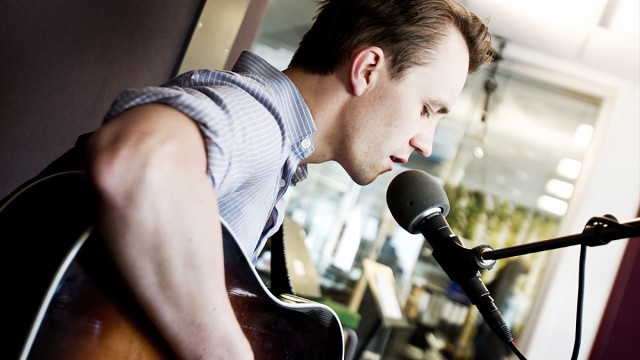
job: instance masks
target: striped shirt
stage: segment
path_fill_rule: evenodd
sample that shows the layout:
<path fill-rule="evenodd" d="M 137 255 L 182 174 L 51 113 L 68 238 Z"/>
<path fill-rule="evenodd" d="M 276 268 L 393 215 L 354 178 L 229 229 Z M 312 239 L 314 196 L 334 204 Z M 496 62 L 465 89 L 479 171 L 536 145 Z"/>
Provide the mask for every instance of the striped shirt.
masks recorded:
<path fill-rule="evenodd" d="M 266 240 L 279 228 L 284 218 L 283 196 L 287 188 L 306 178 L 307 174 L 306 166 L 300 166 L 300 162 L 314 151 L 310 135 L 316 131 L 311 114 L 299 91 L 286 75 L 253 53 L 244 51 L 231 72 L 225 71 L 197 70 L 188 72 L 173 79 L 161 86 L 127 90 L 121 93 L 106 116 L 106 122 L 131 107 L 151 103 L 163 103 L 174 107 L 193 119 L 199 126 L 206 142 L 209 176 L 216 189 L 221 217 L 233 233 L 237 236 L 236 240 L 249 259 L 255 262 Z"/>

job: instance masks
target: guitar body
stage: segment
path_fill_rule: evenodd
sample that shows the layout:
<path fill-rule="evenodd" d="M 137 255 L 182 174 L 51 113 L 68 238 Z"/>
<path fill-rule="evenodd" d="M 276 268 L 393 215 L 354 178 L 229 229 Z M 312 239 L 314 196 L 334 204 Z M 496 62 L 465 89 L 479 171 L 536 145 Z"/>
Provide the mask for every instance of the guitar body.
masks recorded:
<path fill-rule="evenodd" d="M 3 244 L 8 245 L 9 260 L 4 264 L 13 272 L 7 288 L 12 289 L 9 295 L 10 317 L 6 323 L 12 328 L 9 351 L 10 358 L 33 359 L 171 359 L 175 356 L 130 295 L 109 258 L 98 235 L 92 231 L 91 192 L 87 181 L 82 171 L 57 174 L 37 181 L 10 197 L 0 207 L 0 228 L 10 230 Z M 256 359 L 343 359 L 342 327 L 335 313 L 329 307 L 292 296 L 274 297 L 265 286 L 237 244 L 233 235 L 223 223 L 225 272 L 228 293 L 236 316 L 254 351 Z"/>

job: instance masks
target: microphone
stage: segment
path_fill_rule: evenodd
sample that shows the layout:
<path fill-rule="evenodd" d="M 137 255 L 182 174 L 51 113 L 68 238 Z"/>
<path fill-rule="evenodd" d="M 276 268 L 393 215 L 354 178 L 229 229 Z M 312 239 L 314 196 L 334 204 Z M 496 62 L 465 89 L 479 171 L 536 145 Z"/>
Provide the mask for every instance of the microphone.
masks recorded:
<path fill-rule="evenodd" d="M 435 178 L 425 172 L 413 169 L 402 172 L 391 181 L 386 194 L 387 203 L 392 215 L 399 225 L 409 232 L 415 234 L 422 233 L 433 249 L 432 255 L 451 280 L 461 286 L 469 299 L 477 308 L 493 332 L 506 344 L 513 342 L 513 337 L 503 317 L 482 280 L 474 259 L 473 250 L 466 248 L 460 239 L 454 235 L 445 219 L 450 209 L 449 202 L 444 190 Z"/>

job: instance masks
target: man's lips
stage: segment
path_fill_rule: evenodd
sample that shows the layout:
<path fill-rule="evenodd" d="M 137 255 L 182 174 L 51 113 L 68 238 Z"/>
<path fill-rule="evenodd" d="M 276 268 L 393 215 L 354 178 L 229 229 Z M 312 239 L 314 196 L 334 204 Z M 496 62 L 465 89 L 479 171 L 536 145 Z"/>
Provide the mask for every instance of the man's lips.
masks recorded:
<path fill-rule="evenodd" d="M 391 160 L 395 163 L 407 163 L 408 160 L 406 159 L 393 156 L 390 156 Z"/>

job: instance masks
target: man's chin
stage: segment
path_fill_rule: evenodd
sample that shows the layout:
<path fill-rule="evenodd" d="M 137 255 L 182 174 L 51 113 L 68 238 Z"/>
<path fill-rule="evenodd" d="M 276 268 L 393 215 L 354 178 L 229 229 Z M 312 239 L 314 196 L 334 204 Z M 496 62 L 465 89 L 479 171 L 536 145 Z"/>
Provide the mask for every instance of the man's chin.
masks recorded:
<path fill-rule="evenodd" d="M 392 167 L 386 168 L 383 166 L 375 168 L 372 166 L 350 167 L 346 167 L 343 163 L 339 163 L 353 181 L 357 184 L 363 186 L 370 184 L 380 175 L 387 172 L 392 170 Z"/>
<path fill-rule="evenodd" d="M 383 173 L 387 172 L 389 170 L 387 170 L 380 173 L 374 174 L 370 173 L 362 174 L 363 173 L 357 174 L 349 174 L 352 180 L 357 184 L 363 186 L 371 184 L 371 183 L 377 179 L 377 177 Z"/>
<path fill-rule="evenodd" d="M 371 184 L 375 179 L 374 177 L 373 179 L 369 179 L 362 181 L 358 181 L 354 179 L 354 182 L 359 185 L 363 186 Z"/>

